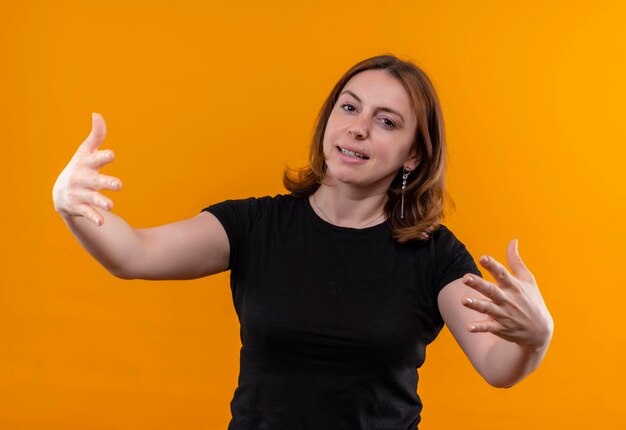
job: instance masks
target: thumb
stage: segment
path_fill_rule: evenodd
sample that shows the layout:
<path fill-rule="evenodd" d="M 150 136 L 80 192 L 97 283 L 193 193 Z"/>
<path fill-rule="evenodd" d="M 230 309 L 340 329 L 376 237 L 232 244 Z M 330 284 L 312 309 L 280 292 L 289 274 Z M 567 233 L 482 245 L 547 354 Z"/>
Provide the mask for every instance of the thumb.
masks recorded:
<path fill-rule="evenodd" d="M 89 135 L 82 145 L 84 149 L 89 152 L 93 152 L 101 145 L 104 140 L 106 136 L 106 126 L 105 122 L 103 118 L 99 113 L 93 112 L 92 115 L 92 127 L 91 131 Z"/>
<path fill-rule="evenodd" d="M 509 266 L 516 278 L 526 281 L 531 281 L 532 275 L 521 258 L 519 254 L 518 247 L 518 239 L 514 239 L 509 242 L 507 249 L 507 259 Z"/>

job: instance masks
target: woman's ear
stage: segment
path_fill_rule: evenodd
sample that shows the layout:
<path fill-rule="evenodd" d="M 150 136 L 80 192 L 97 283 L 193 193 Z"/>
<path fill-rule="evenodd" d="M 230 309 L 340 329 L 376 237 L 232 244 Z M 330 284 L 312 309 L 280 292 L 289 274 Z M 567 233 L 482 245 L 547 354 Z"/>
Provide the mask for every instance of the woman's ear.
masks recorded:
<path fill-rule="evenodd" d="M 412 171 L 416 169 L 419 165 L 421 160 L 421 156 L 419 156 L 415 150 L 412 150 L 410 157 L 404 164 L 404 168 L 406 168 Z"/>

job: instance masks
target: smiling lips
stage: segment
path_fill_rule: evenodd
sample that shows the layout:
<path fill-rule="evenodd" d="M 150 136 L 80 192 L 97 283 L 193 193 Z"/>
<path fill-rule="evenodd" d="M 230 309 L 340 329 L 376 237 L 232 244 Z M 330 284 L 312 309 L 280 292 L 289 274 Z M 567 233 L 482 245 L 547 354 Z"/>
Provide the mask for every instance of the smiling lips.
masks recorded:
<path fill-rule="evenodd" d="M 337 147 L 341 154 L 351 158 L 366 160 L 370 158 L 365 154 L 338 146 L 339 147 Z"/>

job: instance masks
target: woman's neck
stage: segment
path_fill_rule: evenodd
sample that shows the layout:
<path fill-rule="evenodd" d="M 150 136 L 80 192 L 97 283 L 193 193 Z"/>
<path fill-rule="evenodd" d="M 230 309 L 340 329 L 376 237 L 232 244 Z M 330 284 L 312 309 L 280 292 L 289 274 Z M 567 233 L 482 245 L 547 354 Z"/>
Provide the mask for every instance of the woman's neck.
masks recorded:
<path fill-rule="evenodd" d="M 318 216 L 330 223 L 341 227 L 360 228 L 368 227 L 379 224 L 384 221 L 384 207 L 387 200 L 387 193 L 371 194 L 362 194 L 355 191 L 339 185 L 335 185 L 331 186 L 323 184 L 310 197 L 311 204 Z"/>

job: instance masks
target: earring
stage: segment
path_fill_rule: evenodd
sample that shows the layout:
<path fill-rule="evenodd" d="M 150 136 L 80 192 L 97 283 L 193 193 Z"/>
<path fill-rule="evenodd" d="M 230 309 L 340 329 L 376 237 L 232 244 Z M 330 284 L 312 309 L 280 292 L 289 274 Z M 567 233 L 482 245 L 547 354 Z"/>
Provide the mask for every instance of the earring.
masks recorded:
<path fill-rule="evenodd" d="M 411 172 L 412 171 L 404 167 L 402 178 L 402 185 L 401 190 L 402 188 L 401 203 L 401 214 L 400 218 L 404 218 L 404 199 L 407 182 L 408 177 Z"/>

